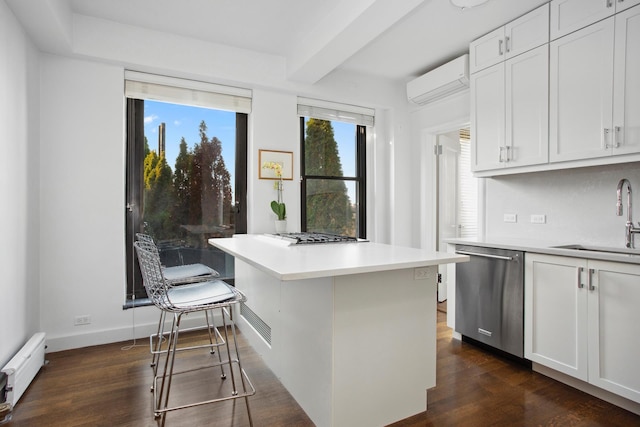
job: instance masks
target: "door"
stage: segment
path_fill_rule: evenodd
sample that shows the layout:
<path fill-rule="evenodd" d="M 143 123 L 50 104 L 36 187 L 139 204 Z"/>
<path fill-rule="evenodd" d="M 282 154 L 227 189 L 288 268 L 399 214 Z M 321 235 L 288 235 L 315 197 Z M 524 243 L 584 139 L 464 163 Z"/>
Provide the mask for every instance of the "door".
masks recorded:
<path fill-rule="evenodd" d="M 615 64 L 614 71 L 615 75 L 614 82 L 614 118 L 613 122 L 614 128 L 614 154 L 624 154 L 640 152 L 640 6 L 615 15 Z"/>
<path fill-rule="evenodd" d="M 577 160 L 607 156 L 611 154 L 612 105 L 613 101 L 614 19 L 610 18 L 554 41 L 550 45 L 550 162 Z"/>
<path fill-rule="evenodd" d="M 471 136 L 474 140 L 471 165 L 473 171 L 480 171 L 504 168 L 505 116 L 505 63 L 501 63 L 471 75 L 470 87 L 471 107 Z"/>
<path fill-rule="evenodd" d="M 589 270 L 593 287 L 589 292 L 589 304 L 588 308 L 589 326 L 589 382 L 597 386 L 636 402 L 640 402 L 640 370 L 637 366 L 640 353 L 640 335 L 637 330 L 637 326 L 640 322 L 640 311 L 638 307 L 640 296 L 640 266 L 636 265 L 589 260 Z"/>
<path fill-rule="evenodd" d="M 501 27 L 485 35 L 470 43 L 470 71 L 472 74 L 483 69 L 504 61 L 505 55 L 504 35 L 505 37 L 504 27 Z"/>
<path fill-rule="evenodd" d="M 586 261 L 582 259 L 526 253 L 525 258 L 525 357 L 532 361 L 585 381 L 588 379 L 587 329 L 586 324 L 587 320 Z"/>
<path fill-rule="evenodd" d="M 549 42 L 549 4 L 547 3 L 519 18 L 505 25 L 505 36 L 506 58 L 509 59 Z"/>
<path fill-rule="evenodd" d="M 446 251 L 445 239 L 451 239 L 459 237 L 459 224 L 457 216 L 457 209 L 459 197 L 458 186 L 458 164 L 460 152 L 459 133 L 457 130 L 449 133 L 438 135 L 437 139 L 438 145 L 438 177 L 438 237 L 437 250 L 442 251 Z M 446 265 L 438 265 L 438 271 L 442 280 L 438 285 L 438 301 L 441 302 L 447 299 L 447 286 L 448 278 Z"/>
<path fill-rule="evenodd" d="M 563 36 L 587 26 L 614 14 L 615 10 L 614 0 L 554 0 L 551 2 L 550 21 L 550 35 L 552 40 Z"/>
<path fill-rule="evenodd" d="M 506 61 L 506 128 L 505 143 L 507 151 L 506 156 L 506 166 L 514 167 L 548 163 L 548 125 L 549 121 L 548 68 L 548 45 L 544 45 Z"/>
<path fill-rule="evenodd" d="M 477 179 L 473 177 L 470 166 L 470 137 L 468 127 L 436 136 L 438 144 L 436 148 L 437 160 L 437 251 L 447 251 L 446 239 L 467 238 L 477 237 Z M 438 266 L 441 282 L 438 288 L 438 299 L 440 303 L 447 299 L 447 285 L 449 278 L 447 265 Z"/>

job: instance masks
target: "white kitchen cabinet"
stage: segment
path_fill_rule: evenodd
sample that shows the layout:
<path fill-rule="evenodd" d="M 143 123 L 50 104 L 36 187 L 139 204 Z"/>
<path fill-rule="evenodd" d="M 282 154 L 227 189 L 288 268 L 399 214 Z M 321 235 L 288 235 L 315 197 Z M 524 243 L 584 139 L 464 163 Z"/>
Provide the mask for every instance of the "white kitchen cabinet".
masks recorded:
<path fill-rule="evenodd" d="M 546 163 L 548 158 L 548 46 L 546 44 L 525 53 L 471 75 L 471 106 L 472 166 L 472 171 L 482 171 L 510 167 L 516 167 Z"/>
<path fill-rule="evenodd" d="M 470 124 L 471 146 L 471 171 L 479 171 L 503 168 L 503 156 L 505 136 L 505 65 L 501 63 L 471 75 L 470 82 L 471 116 Z"/>
<path fill-rule="evenodd" d="M 610 154 L 610 142 L 612 125 L 614 18 L 612 17 L 549 43 L 550 45 L 550 134 L 549 138 L 551 162 L 578 160 L 605 156 Z"/>
<path fill-rule="evenodd" d="M 509 59 L 549 42 L 549 3 L 540 7 L 470 43 L 470 72 L 474 73 L 481 70 Z"/>
<path fill-rule="evenodd" d="M 640 6 L 636 6 L 552 42 L 550 46 L 550 162 L 556 162 L 640 153 Z"/>
<path fill-rule="evenodd" d="M 621 12 L 615 16 L 615 47 L 613 125 L 613 154 L 627 154 L 640 152 L 640 6 Z"/>
<path fill-rule="evenodd" d="M 640 370 L 637 365 L 640 352 L 640 336 L 636 326 L 640 324 L 640 266 L 637 265 L 588 260 L 588 264 L 593 290 L 588 290 L 589 382 L 597 386 L 636 402 L 640 402 Z"/>
<path fill-rule="evenodd" d="M 585 260 L 571 258 L 525 253 L 525 358 L 587 382 L 588 377 L 587 308 L 587 293 L 584 289 L 584 272 L 587 268 Z"/>
<path fill-rule="evenodd" d="M 637 367 L 637 360 L 640 353 L 640 337 L 635 326 L 640 323 L 640 265 L 526 253 L 525 258 L 525 357 L 535 362 L 579 379 L 633 401 L 640 402 L 640 371 Z"/>
<path fill-rule="evenodd" d="M 551 8 L 550 13 L 550 39 L 553 40 L 585 27 L 606 18 L 640 3 L 640 0 L 553 0 L 550 4 Z"/>

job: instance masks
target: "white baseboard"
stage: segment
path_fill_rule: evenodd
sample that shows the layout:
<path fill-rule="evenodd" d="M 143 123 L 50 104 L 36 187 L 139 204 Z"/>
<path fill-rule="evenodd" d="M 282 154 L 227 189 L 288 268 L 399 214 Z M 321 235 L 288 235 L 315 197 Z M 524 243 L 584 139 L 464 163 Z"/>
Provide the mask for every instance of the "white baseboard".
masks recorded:
<path fill-rule="evenodd" d="M 46 352 L 48 353 L 111 343 L 131 341 L 137 340 L 137 344 L 148 345 L 150 335 L 156 333 L 158 324 L 157 321 L 153 322 L 118 328 L 95 331 L 90 331 L 85 333 L 60 336 L 51 335 L 47 334 L 46 343 L 47 347 Z M 200 326 L 203 324 L 203 316 L 198 315 L 183 317 L 181 329 Z M 215 318 L 216 326 L 220 324 L 219 314 L 215 313 Z"/>

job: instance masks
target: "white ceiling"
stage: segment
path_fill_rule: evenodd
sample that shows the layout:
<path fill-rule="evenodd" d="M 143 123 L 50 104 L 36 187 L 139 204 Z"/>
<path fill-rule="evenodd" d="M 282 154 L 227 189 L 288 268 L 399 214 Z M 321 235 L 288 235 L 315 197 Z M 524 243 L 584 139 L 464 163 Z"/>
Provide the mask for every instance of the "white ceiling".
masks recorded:
<path fill-rule="evenodd" d="M 466 52 L 470 41 L 548 1 L 544 0 L 490 0 L 487 4 L 462 11 L 447 0 L 189 0 L 5 0 L 42 50 L 50 50 L 51 40 L 73 38 L 71 29 L 64 30 L 65 23 L 58 10 L 64 10 L 71 15 L 84 15 L 158 31 L 176 34 L 213 43 L 286 58 L 290 78 L 313 83 L 335 69 L 343 69 L 387 78 L 408 80 Z M 55 11 L 56 23 L 45 15 Z M 34 4 L 39 4 L 38 12 L 34 13 Z"/>

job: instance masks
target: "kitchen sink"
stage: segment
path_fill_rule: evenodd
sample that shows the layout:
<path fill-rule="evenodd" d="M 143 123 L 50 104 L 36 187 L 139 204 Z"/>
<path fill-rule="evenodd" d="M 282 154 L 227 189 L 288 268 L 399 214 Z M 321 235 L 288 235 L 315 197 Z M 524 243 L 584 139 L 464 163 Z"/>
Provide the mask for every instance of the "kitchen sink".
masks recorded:
<path fill-rule="evenodd" d="M 640 249 L 626 248 L 606 247 L 596 246 L 577 244 L 569 244 L 567 245 L 555 246 L 552 248 L 561 249 L 565 249 L 581 251 L 606 253 L 617 254 L 640 255 Z"/>

